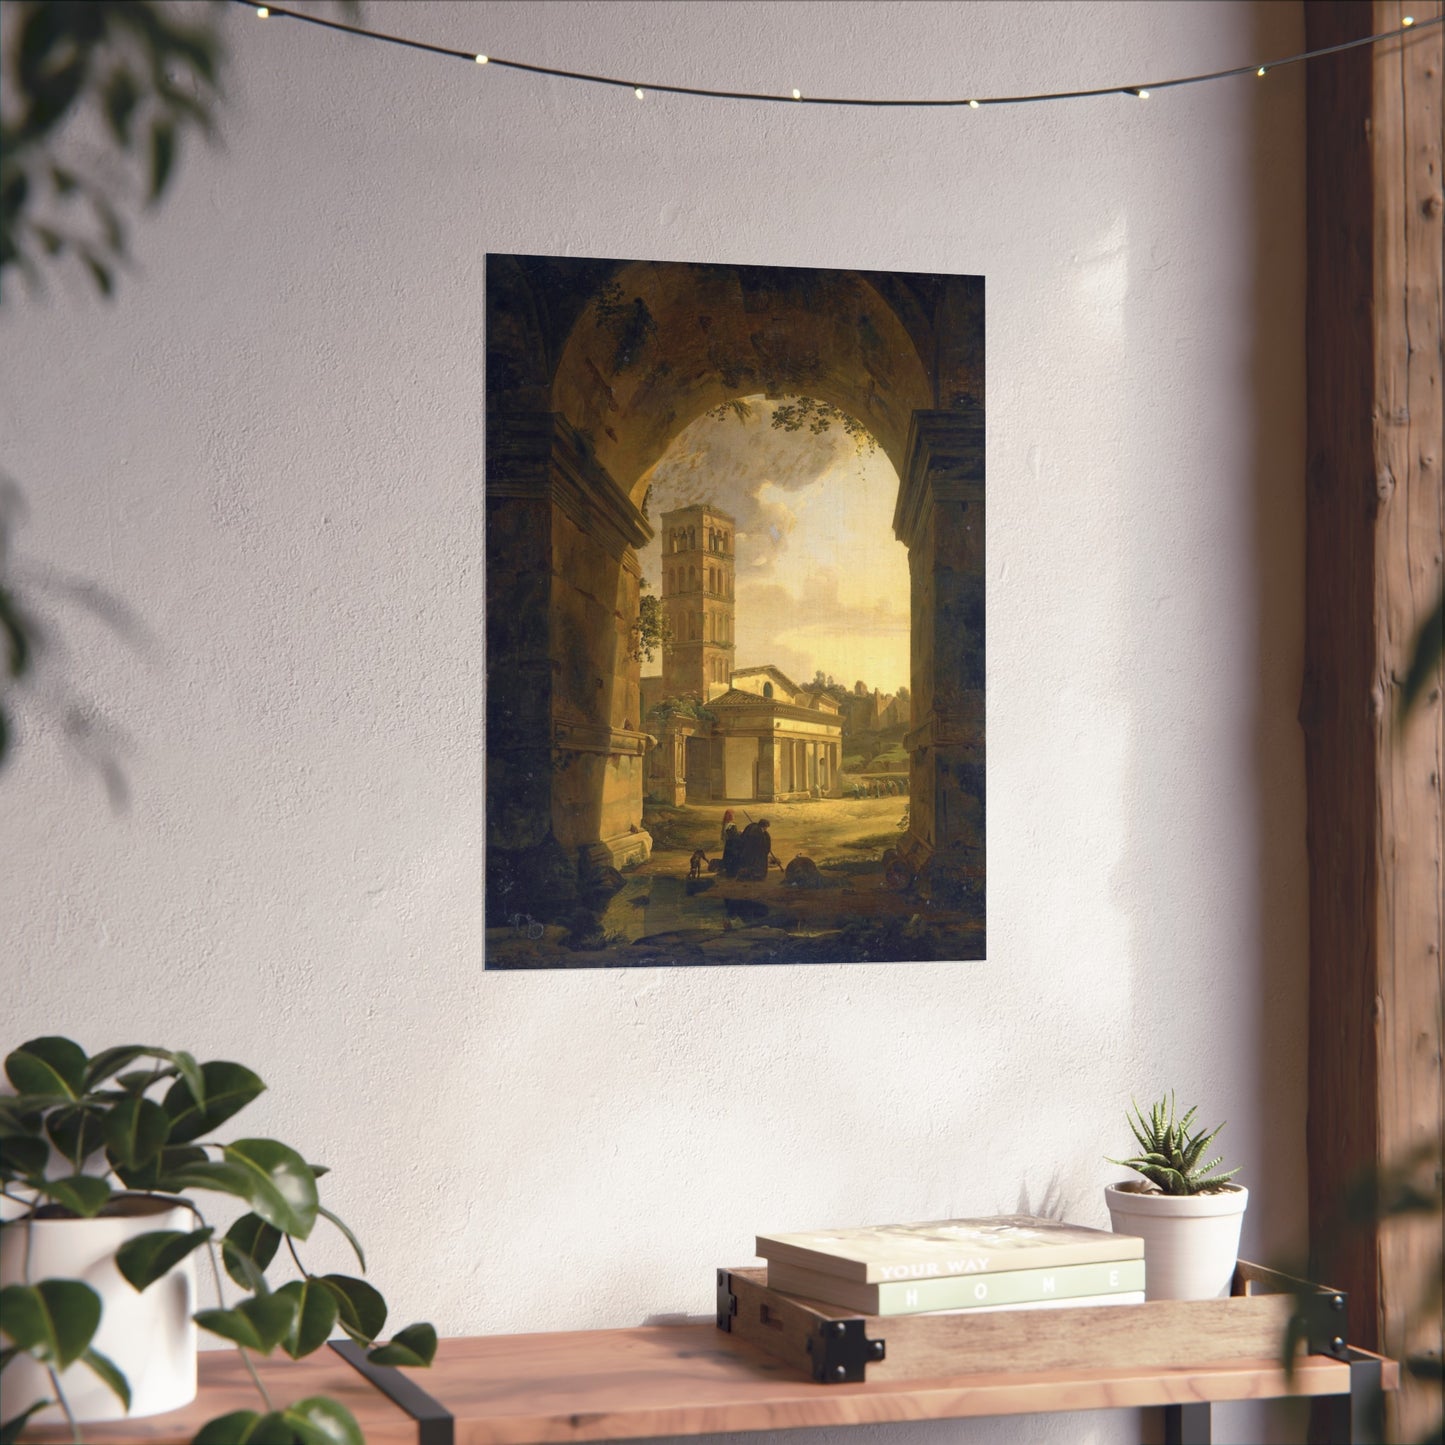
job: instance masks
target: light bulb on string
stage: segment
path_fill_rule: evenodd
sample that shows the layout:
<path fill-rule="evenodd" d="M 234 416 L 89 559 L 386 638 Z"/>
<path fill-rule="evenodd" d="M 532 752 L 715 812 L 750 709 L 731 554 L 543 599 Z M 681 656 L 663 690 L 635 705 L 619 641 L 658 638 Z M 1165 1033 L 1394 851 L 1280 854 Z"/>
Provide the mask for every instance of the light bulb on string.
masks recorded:
<path fill-rule="evenodd" d="M 479 65 L 485 65 L 489 63 L 489 56 L 483 53 L 480 53 L 475 56 L 475 63 Z"/>
<path fill-rule="evenodd" d="M 792 91 L 792 98 L 796 101 L 800 101 L 802 98 L 801 91 L 795 87 Z"/>
<path fill-rule="evenodd" d="M 270 13 L 269 9 L 265 6 L 259 6 L 256 10 L 257 17 L 264 19 L 269 17 Z"/>
<path fill-rule="evenodd" d="M 980 106 L 980 101 L 971 98 L 968 103 L 970 109 L 978 109 Z"/>
<path fill-rule="evenodd" d="M 1404 16 L 1401 23 L 1403 28 L 1408 28 L 1414 25 L 1415 21 L 1413 16 Z"/>
<path fill-rule="evenodd" d="M 644 90 L 640 87 L 635 87 L 634 92 L 635 98 L 640 101 L 645 98 Z"/>
<path fill-rule="evenodd" d="M 1261 66 L 1256 70 L 1256 75 L 1260 78 L 1264 78 L 1267 73 L 1267 67 Z"/>
<path fill-rule="evenodd" d="M 1139 100 L 1147 100 L 1150 96 L 1150 92 L 1146 89 L 1140 88 L 1134 92 Z"/>

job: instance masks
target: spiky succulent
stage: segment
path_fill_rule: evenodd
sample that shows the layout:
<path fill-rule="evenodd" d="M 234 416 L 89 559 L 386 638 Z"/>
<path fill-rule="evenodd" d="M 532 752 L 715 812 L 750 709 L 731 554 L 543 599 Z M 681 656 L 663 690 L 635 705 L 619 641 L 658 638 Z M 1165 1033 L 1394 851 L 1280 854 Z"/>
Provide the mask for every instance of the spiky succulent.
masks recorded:
<path fill-rule="evenodd" d="M 1173 1092 L 1153 1106 L 1147 1119 L 1133 1100 L 1133 1116 L 1128 1121 L 1142 1152 L 1132 1158 L 1108 1161 L 1135 1170 L 1164 1194 L 1178 1196 L 1215 1192 L 1227 1187 L 1238 1168 L 1221 1174 L 1215 1172 L 1222 1162 L 1222 1155 L 1201 1163 L 1207 1149 L 1223 1128 L 1223 1123 L 1208 1134 L 1190 1129 L 1198 1108 L 1192 1106 L 1182 1118 L 1177 1118 Z"/>

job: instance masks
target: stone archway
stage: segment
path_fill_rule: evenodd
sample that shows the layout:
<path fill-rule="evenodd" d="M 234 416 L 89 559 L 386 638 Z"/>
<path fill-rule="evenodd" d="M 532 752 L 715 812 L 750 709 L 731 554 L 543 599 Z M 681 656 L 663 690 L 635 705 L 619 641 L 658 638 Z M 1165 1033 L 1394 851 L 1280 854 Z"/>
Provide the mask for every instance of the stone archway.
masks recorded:
<path fill-rule="evenodd" d="M 564 917 L 596 870 L 646 857 L 651 845 L 641 821 L 647 734 L 642 730 L 634 630 L 640 589 L 636 549 L 649 538 L 644 475 L 683 425 L 719 403 L 750 394 L 811 395 L 861 419 L 887 453 L 901 478 L 893 529 L 910 550 L 913 726 L 909 738 L 914 862 L 929 864 L 938 903 L 980 902 L 984 848 L 983 299 L 981 278 L 664 263 L 620 263 L 492 256 L 488 258 L 487 593 L 488 922 L 517 913 Z"/>

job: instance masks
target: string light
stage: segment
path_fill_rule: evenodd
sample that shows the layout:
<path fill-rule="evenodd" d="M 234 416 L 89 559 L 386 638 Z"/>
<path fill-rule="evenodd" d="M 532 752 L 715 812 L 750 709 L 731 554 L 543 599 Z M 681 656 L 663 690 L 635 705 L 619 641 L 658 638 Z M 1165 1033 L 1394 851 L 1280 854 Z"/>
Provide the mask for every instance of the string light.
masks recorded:
<path fill-rule="evenodd" d="M 1265 62 L 1136 85 L 1119 85 L 1077 90 L 980 97 L 931 99 L 803 96 L 797 88 L 787 97 L 776 93 L 736 91 L 649 82 L 647 89 L 661 93 L 701 98 L 765 102 L 790 102 L 822 106 L 886 108 L 978 108 L 982 105 L 1010 105 L 1095 98 L 1126 93 L 1145 101 L 1154 91 L 1205 83 L 1253 73 L 1260 78 L 1273 69 L 1398 38 L 1409 28 L 1426 29 L 1445 24 L 1445 14 L 1417 22 L 1414 16 L 1403 17 L 1399 28 Z M 644 87 L 631 80 L 501 58 L 412 39 L 276 6 L 253 7 L 258 18 L 280 17 L 382 43 L 543 76 L 631 90 L 639 100 L 645 97 Z M 235 3 L 253 6 L 253 0 L 231 0 Z"/>

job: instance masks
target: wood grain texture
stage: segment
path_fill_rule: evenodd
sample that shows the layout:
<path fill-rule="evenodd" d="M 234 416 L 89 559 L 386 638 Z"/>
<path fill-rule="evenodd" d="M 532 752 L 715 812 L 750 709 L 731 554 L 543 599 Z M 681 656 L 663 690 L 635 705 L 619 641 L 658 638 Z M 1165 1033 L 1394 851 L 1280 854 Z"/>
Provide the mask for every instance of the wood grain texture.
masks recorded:
<path fill-rule="evenodd" d="M 433 1368 L 413 1375 L 421 1386 L 455 1415 L 455 1445 L 521 1445 L 525 1442 L 578 1441 L 1013 1414 L 1338 1393 L 1348 1389 L 1348 1366 L 1316 1357 L 1303 1360 L 1291 1389 L 1273 1358 L 1249 1358 L 1211 1365 L 1147 1367 L 1132 1363 L 1095 1369 L 961 1370 L 956 1356 L 936 1378 L 821 1386 L 745 1341 L 707 1324 L 443 1340 Z M 313 1357 L 304 1362 L 259 1361 L 261 1372 L 278 1403 L 324 1392 L 342 1400 L 361 1422 L 369 1445 L 399 1445 L 417 1440 L 416 1425 L 341 1361 Z M 202 1358 L 202 1394 L 191 1407 L 147 1420 L 86 1427 L 86 1439 L 100 1445 L 181 1445 L 206 1420 L 238 1408 L 255 1408 L 255 1394 L 233 1353 Z M 58 1442 L 67 1438 L 63 1429 L 27 1432 L 26 1441 Z M 1399 1372 L 1386 1361 L 1385 1388 L 1395 1389 Z"/>
<path fill-rule="evenodd" d="M 1378 732 L 1380 755 L 1377 930 L 1380 936 L 1381 1059 L 1380 1138 L 1384 1160 L 1401 1160 L 1422 1145 L 1433 1145 L 1438 1164 L 1445 1141 L 1441 1062 L 1442 853 L 1442 737 L 1439 675 L 1404 730 L 1389 724 L 1419 623 L 1440 593 L 1445 534 L 1440 465 L 1445 419 L 1441 406 L 1442 270 L 1442 37 L 1438 28 L 1379 48 L 1375 55 L 1373 139 L 1376 175 L 1393 177 L 1387 188 L 1377 183 L 1375 215 L 1375 452 L 1380 501 L 1376 538 L 1376 697 L 1388 713 Z M 1442 1318 L 1421 1310 L 1426 1283 L 1441 1267 L 1440 1220 L 1392 1224 L 1380 1237 L 1381 1349 L 1397 1358 L 1422 1351 L 1441 1358 Z M 1420 1439 L 1439 1418 L 1439 1393 L 1408 1382 L 1391 1411 L 1398 1439 Z M 1376 26 L 1395 27 L 1408 10 L 1418 20 L 1441 14 L 1439 1 L 1417 7 L 1392 0 L 1376 5 Z"/>
<path fill-rule="evenodd" d="M 257 1371 L 278 1408 L 318 1394 L 336 1399 L 355 1415 L 369 1445 L 417 1445 L 417 1425 L 404 1411 L 374 1389 L 356 1370 L 326 1350 L 296 1362 L 283 1357 L 255 1360 Z M 261 1410 L 265 1408 L 235 1349 L 203 1352 L 200 1357 L 200 1393 L 195 1401 L 179 1410 L 135 1420 L 85 1425 L 82 1432 L 89 1445 L 185 1445 L 205 1422 L 236 1410 Z M 69 1430 L 62 1425 L 28 1429 L 22 1438 L 26 1442 L 70 1442 Z"/>
<path fill-rule="evenodd" d="M 885 1359 L 867 1364 L 868 1384 L 967 1372 L 1046 1372 L 1060 1360 L 1078 1368 L 1108 1368 L 1126 1359 L 1133 1367 L 1167 1369 L 1184 1360 L 1198 1366 L 1277 1355 L 1293 1305 L 1292 1295 L 1258 1295 L 1217 1301 L 1163 1301 L 1116 1307 L 989 1313 L 933 1314 L 867 1317 L 866 1338 L 886 1341 Z M 823 1321 L 857 1317 L 857 1312 L 819 1301 L 794 1299 L 766 1288 L 764 1270 L 742 1269 L 730 1272 L 739 1307 L 731 1332 L 806 1373 L 812 1369 L 806 1342 Z"/>
<path fill-rule="evenodd" d="M 1445 1102 L 1442 1098 L 1442 736 L 1439 676 L 1404 729 L 1395 728 L 1398 692 L 1416 630 L 1442 586 L 1442 408 L 1441 33 L 1417 30 L 1397 40 L 1311 64 L 1307 83 L 1309 276 L 1307 294 L 1308 413 L 1306 670 L 1300 711 L 1306 744 L 1311 941 L 1309 1160 L 1313 1271 L 1348 1290 L 1356 1341 L 1398 1357 L 1406 1348 L 1406 1321 L 1439 1260 L 1439 1228 L 1341 1229 L 1343 1185 L 1364 1169 L 1399 1160 L 1417 1143 L 1445 1144 Z M 1407 9 L 1418 21 L 1440 15 L 1440 0 L 1320 0 L 1305 7 L 1310 47 L 1398 28 Z M 1394 1426 L 1408 1438 L 1421 1432 L 1432 1404 L 1406 1389 Z M 1442 1326 L 1437 1314 L 1410 1343 L 1439 1351 Z"/>

